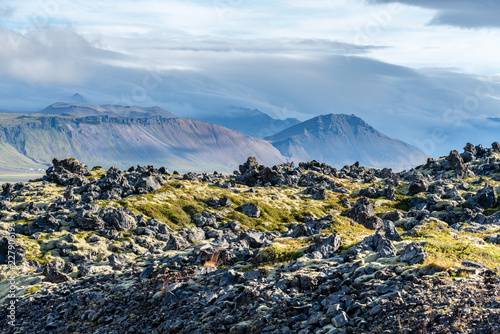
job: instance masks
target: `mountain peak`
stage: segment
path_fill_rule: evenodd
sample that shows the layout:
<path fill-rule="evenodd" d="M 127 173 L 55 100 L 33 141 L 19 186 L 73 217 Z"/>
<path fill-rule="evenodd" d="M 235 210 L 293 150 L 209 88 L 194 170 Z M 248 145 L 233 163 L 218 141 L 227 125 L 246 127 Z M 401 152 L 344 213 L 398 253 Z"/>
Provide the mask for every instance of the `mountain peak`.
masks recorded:
<path fill-rule="evenodd" d="M 317 116 L 309 120 L 312 123 L 316 122 L 317 123 L 323 123 L 330 124 L 338 126 L 345 125 L 346 123 L 352 126 L 363 126 L 372 127 L 362 119 L 354 114 L 349 115 L 347 114 L 339 114 L 329 113 L 331 114 L 321 115 Z"/>
<path fill-rule="evenodd" d="M 78 93 L 74 94 L 71 98 L 71 102 L 78 103 L 83 103 L 83 104 L 87 103 L 87 101 L 83 96 Z"/>
<path fill-rule="evenodd" d="M 313 160 L 322 161 L 338 167 L 351 164 L 357 161 L 368 167 L 391 167 L 397 169 L 405 169 L 425 162 L 428 156 L 420 150 L 400 140 L 391 138 L 378 131 L 356 115 L 340 114 L 328 114 L 314 117 L 306 121 L 293 126 L 277 134 L 266 138 L 285 156 L 294 161 L 308 161 Z"/>

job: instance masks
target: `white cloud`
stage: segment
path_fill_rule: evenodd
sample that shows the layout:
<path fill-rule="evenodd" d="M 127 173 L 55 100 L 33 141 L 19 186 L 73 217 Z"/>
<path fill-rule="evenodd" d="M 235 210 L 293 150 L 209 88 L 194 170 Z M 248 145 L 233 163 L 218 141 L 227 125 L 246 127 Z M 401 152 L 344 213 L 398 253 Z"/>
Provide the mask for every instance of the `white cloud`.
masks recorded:
<path fill-rule="evenodd" d="M 74 2 L 62 0 L 43 1 L 33 0 L 22 1 L 4 0 L 5 5 L 16 9 L 7 27 L 21 31 L 28 25 L 29 21 L 37 18 L 45 23 L 71 23 L 84 38 L 92 40 L 98 37 L 104 48 L 117 52 L 139 56 L 142 62 L 157 62 L 159 57 L 165 62 L 176 62 L 176 68 L 193 68 L 192 64 L 178 64 L 176 59 L 170 58 L 179 54 L 171 51 L 187 48 L 195 50 L 222 49 L 229 44 L 235 51 L 246 52 L 261 51 L 276 52 L 268 47 L 269 41 L 278 41 L 303 40 L 378 46 L 391 48 L 370 49 L 369 55 L 383 61 L 414 67 L 457 67 L 469 72 L 500 73 L 500 67 L 494 58 L 500 51 L 500 37 L 485 31 L 465 31 L 425 25 L 442 11 L 446 10 L 446 1 L 404 1 L 422 8 L 403 6 L 391 0 L 301 0 L 268 2 L 231 0 L 195 1 L 122 0 Z M 471 10 L 470 1 L 456 1 L 459 13 L 468 13 L 479 20 L 489 7 L 488 1 L 481 1 L 476 10 Z M 324 47 L 305 49 L 303 45 L 298 52 L 324 51 Z M 281 52 L 295 52 L 287 48 Z"/>
<path fill-rule="evenodd" d="M 92 60 L 94 48 L 91 43 L 74 31 L 70 26 L 60 27 L 48 25 L 34 26 L 29 30 L 23 33 L 8 29 L 0 26 L 0 37 L 4 42 L 0 51 L 0 71 L 16 79 L 22 80 L 28 83 L 44 83 L 48 82 L 65 83 L 82 82 L 86 74 L 84 70 L 87 61 Z"/>

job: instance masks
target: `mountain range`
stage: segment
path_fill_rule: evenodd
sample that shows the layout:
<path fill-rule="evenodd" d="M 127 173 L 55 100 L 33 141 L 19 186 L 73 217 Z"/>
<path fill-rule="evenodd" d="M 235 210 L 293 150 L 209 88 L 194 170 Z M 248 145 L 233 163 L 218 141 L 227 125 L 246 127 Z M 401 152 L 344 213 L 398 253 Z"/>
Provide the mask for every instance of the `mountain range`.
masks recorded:
<path fill-rule="evenodd" d="M 273 135 L 301 122 L 294 118 L 287 118 L 283 120 L 273 118 L 258 109 L 241 108 L 233 107 L 222 111 L 217 114 L 201 115 L 197 117 L 197 119 L 211 123 L 217 124 L 225 127 L 239 131 L 256 138 L 262 138 Z"/>
<path fill-rule="evenodd" d="M 228 127 L 197 120 L 178 117 L 159 107 L 144 108 L 135 106 L 95 105 L 91 104 L 58 102 L 34 114 L 18 114 L 8 113 L 0 114 L 0 172 L 25 170 L 31 168 L 46 168 L 54 158 L 73 157 L 90 165 L 99 165 L 107 168 L 114 166 L 124 169 L 136 164 L 175 167 L 181 171 L 209 172 L 214 171 L 231 172 L 249 156 L 255 156 L 260 163 L 269 165 L 292 161 L 305 161 L 316 160 L 338 167 L 358 161 L 368 167 L 392 167 L 400 170 L 425 162 L 428 156 L 416 148 L 401 141 L 384 135 L 354 115 L 334 114 L 318 116 L 301 123 L 297 119 L 276 120 L 257 110 L 236 108 L 234 113 L 224 113 L 211 121 L 224 124 Z M 267 133 L 273 134 L 264 139 L 254 138 Z"/>
<path fill-rule="evenodd" d="M 135 163 L 174 166 L 183 170 L 191 168 L 196 171 L 232 171 L 239 162 L 250 156 L 255 156 L 262 161 L 281 162 L 283 158 L 277 149 L 265 140 L 253 138 L 236 131 L 212 124 L 183 118 L 165 118 L 161 116 L 154 116 L 146 118 L 129 118 L 109 116 L 69 116 L 23 115 L 8 114 L 11 118 L 7 118 L 4 113 L 0 138 L 1 147 L 9 154 L 1 161 L 15 161 L 21 155 L 27 158 L 23 166 L 29 165 L 29 160 L 46 166 L 53 158 L 74 157 L 92 165 L 113 166 L 127 168 Z M 8 169 L 11 165 L 2 164 L 1 169 Z"/>

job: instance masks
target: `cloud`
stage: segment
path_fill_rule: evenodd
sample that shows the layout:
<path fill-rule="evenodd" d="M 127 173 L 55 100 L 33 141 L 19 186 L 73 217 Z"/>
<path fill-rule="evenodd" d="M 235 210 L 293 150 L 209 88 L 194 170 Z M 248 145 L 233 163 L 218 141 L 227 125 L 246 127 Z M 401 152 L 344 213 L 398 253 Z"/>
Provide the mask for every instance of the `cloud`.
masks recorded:
<path fill-rule="evenodd" d="M 0 25 L 0 39 L 2 43 L 0 50 L 0 75 L 9 76 L 16 80 L 24 81 L 29 84 L 41 84 L 52 83 L 67 84 L 84 82 L 89 74 L 89 69 L 98 62 L 122 59 L 127 57 L 116 52 L 98 48 L 98 41 L 90 41 L 75 31 L 71 25 L 33 24 L 26 31 L 22 32 Z"/>
<path fill-rule="evenodd" d="M 69 27 L 64 28 L 45 25 L 30 29 L 27 33 L 21 33 L 0 26 L 0 37 L 4 42 L 0 51 L 0 70 L 13 77 L 30 83 L 39 82 L 48 82 L 69 83 L 81 80 L 84 74 L 79 67 L 85 59 L 90 57 L 93 47 L 89 42 L 77 34 Z"/>
<path fill-rule="evenodd" d="M 0 18 L 5 19 L 9 19 L 14 13 L 14 9 L 11 7 L 3 7 L 5 8 L 0 8 Z"/>
<path fill-rule="evenodd" d="M 429 9 L 436 10 L 437 12 L 429 24 L 434 25 L 447 25 L 465 28 L 500 28 L 500 2 L 495 0 L 476 0 L 472 1 L 468 0 L 369 0 L 370 3 L 384 4 L 397 2 L 413 6 Z"/>
<path fill-rule="evenodd" d="M 305 38 L 243 39 L 225 39 L 209 37 L 189 37 L 161 39 L 140 47 L 168 51 L 191 51 L 224 52 L 267 53 L 287 53 L 289 54 L 307 52 L 333 54 L 343 54 L 348 55 L 365 54 L 374 50 L 386 48 L 382 46 L 366 45 L 358 45 L 330 40 L 313 38 Z"/>

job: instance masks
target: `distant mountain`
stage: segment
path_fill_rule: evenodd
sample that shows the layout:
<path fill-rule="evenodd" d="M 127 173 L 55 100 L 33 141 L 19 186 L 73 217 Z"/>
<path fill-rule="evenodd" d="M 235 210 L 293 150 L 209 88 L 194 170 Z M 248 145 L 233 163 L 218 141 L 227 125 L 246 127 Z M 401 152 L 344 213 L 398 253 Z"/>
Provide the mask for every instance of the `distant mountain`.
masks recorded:
<path fill-rule="evenodd" d="M 67 115 L 72 114 L 94 116 L 104 115 L 111 116 L 135 118 L 140 118 L 156 116 L 161 116 L 167 118 L 177 117 L 170 112 L 158 107 L 152 107 L 144 108 L 136 106 L 103 105 L 76 103 L 71 103 L 57 102 L 42 110 L 38 113 L 49 115 Z"/>
<path fill-rule="evenodd" d="M 77 93 L 73 95 L 71 99 L 71 102 L 84 104 L 88 103 L 87 101 L 81 94 Z"/>
<path fill-rule="evenodd" d="M 237 108 L 229 108 L 231 109 L 221 111 L 218 115 L 200 115 L 197 119 L 219 125 L 242 132 L 248 135 L 258 138 L 263 138 L 275 134 L 301 122 L 294 118 L 288 118 L 283 120 L 273 118 L 257 109 Z"/>
<path fill-rule="evenodd" d="M 428 157 L 424 152 L 400 140 L 391 138 L 381 133 L 366 123 L 360 118 L 353 115 L 337 114 L 329 114 L 315 117 L 302 123 L 293 126 L 277 134 L 266 138 L 285 156 L 294 162 L 315 160 L 339 167 L 359 161 L 363 166 L 372 167 L 391 167 L 395 169 L 406 169 L 424 163 Z"/>
<path fill-rule="evenodd" d="M 286 160 L 270 143 L 221 126 L 184 118 L 168 118 L 161 116 L 156 116 L 141 118 L 129 118 L 110 116 L 77 116 L 0 114 L 0 172 L 16 170 L 20 168 L 37 168 L 41 165 L 48 166 L 54 157 L 59 158 L 73 157 L 91 166 L 100 165 L 106 168 L 114 166 L 124 169 L 136 164 L 164 166 L 181 171 L 211 172 L 216 171 L 231 172 L 249 156 L 256 156 L 259 162 L 269 165 L 280 163 Z"/>

